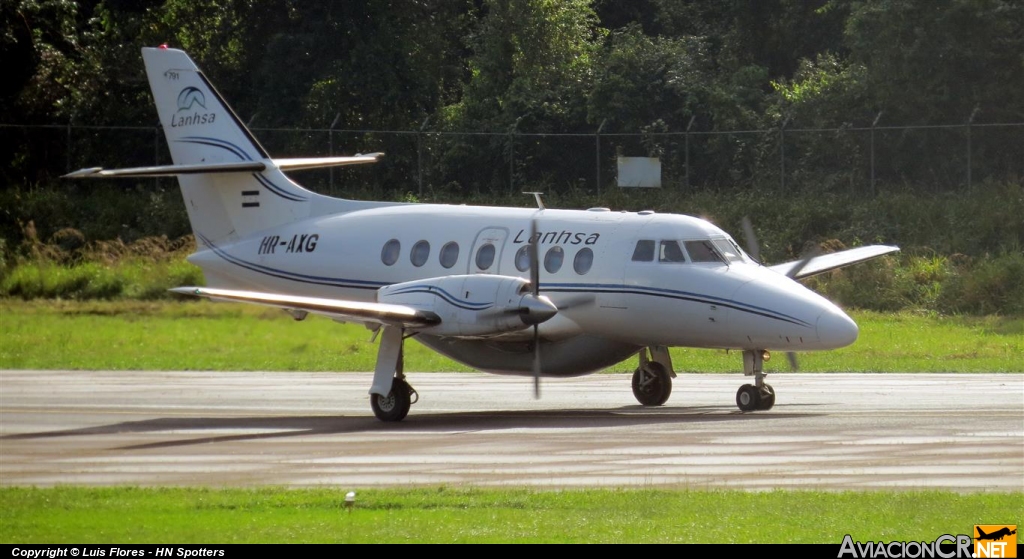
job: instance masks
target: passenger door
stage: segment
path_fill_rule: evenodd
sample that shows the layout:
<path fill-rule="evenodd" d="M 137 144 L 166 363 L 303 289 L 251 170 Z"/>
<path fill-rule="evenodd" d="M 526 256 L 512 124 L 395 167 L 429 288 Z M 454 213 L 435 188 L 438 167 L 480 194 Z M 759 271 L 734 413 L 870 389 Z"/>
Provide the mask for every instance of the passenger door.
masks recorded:
<path fill-rule="evenodd" d="M 490 227 L 482 230 L 477 234 L 469 256 L 467 274 L 501 274 L 500 270 L 505 243 L 509 234 L 509 229 L 501 227 Z M 489 258 L 487 253 L 491 253 Z"/>

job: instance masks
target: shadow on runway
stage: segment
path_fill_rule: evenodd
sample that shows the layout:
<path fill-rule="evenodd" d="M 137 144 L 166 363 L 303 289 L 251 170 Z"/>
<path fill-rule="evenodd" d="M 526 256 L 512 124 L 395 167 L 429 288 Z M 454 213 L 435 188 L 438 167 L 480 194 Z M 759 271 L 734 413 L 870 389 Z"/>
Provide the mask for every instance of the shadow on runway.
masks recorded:
<path fill-rule="evenodd" d="M 399 423 L 384 423 L 371 416 L 297 416 L 161 418 L 74 429 L 1 436 L 0 440 L 17 440 L 106 435 L 151 433 L 157 436 L 163 431 L 171 435 L 176 431 L 221 431 L 244 430 L 249 432 L 180 438 L 116 447 L 111 450 L 137 450 L 318 435 L 373 433 L 385 439 L 388 434 L 429 433 L 460 433 L 515 429 L 583 429 L 625 427 L 631 426 L 744 421 L 760 423 L 783 419 L 817 417 L 825 414 L 770 412 L 743 413 L 731 407 L 669 407 L 647 408 L 640 406 L 630 406 L 614 409 L 560 410 L 527 410 L 484 412 L 429 413 L 411 415 Z"/>

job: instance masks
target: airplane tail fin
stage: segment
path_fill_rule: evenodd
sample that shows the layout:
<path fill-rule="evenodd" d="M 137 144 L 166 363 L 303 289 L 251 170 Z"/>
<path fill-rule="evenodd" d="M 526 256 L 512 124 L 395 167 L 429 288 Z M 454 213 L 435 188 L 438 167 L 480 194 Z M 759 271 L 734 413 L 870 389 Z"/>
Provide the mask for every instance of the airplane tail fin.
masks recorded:
<path fill-rule="evenodd" d="M 980 527 L 976 527 L 976 531 L 977 530 L 979 534 L 978 535 L 979 538 L 984 538 L 984 537 L 989 535 L 990 534 L 986 534 Z"/>
<path fill-rule="evenodd" d="M 142 53 L 148 78 L 174 165 L 195 167 L 201 170 L 177 175 L 197 243 L 204 246 L 217 241 L 230 241 L 257 231 L 302 219 L 310 215 L 310 200 L 316 195 L 291 181 L 280 169 L 200 70 L 184 51 L 164 47 L 143 49 Z"/>

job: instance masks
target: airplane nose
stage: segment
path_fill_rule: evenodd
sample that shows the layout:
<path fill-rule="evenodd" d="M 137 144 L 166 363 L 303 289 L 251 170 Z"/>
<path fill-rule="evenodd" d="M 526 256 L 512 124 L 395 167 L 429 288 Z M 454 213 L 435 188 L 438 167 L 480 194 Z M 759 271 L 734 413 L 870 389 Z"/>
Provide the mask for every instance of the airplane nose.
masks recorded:
<path fill-rule="evenodd" d="M 851 318 L 841 311 L 837 309 L 823 312 L 817 319 L 816 330 L 820 343 L 830 348 L 838 348 L 848 346 L 856 341 L 860 329 Z"/>

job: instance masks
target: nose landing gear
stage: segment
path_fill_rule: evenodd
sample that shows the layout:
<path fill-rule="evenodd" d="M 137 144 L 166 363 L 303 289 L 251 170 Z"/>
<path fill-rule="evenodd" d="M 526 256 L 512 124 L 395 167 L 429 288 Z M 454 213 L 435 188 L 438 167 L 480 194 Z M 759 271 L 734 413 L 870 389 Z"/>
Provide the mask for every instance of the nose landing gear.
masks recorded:
<path fill-rule="evenodd" d="M 748 376 L 755 376 L 755 384 L 745 384 L 738 389 L 736 396 L 736 403 L 740 410 L 745 412 L 754 411 L 768 411 L 775 405 L 775 391 L 770 385 L 764 382 L 766 374 L 763 370 L 763 362 L 768 352 L 761 350 L 745 350 L 743 354 L 744 366 L 744 374 Z"/>

